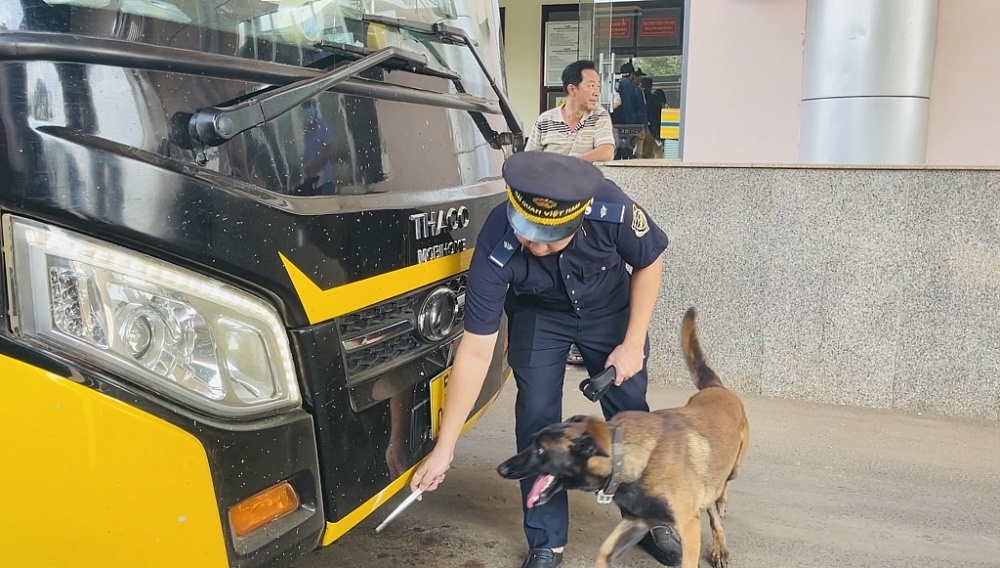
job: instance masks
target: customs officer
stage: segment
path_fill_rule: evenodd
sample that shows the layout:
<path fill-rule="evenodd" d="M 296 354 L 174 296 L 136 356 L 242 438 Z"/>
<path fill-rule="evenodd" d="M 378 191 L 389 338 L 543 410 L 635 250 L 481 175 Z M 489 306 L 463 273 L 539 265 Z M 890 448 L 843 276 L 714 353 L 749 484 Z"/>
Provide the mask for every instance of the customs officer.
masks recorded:
<path fill-rule="evenodd" d="M 626 410 L 647 410 L 647 331 L 661 282 L 663 255 L 668 243 L 666 234 L 623 191 L 589 162 L 561 154 L 527 151 L 514 154 L 506 162 L 502 172 L 508 186 L 508 201 L 493 209 L 479 234 L 468 275 L 463 335 L 449 380 L 448 397 L 436 446 L 414 475 L 411 489 L 435 490 L 450 466 L 459 434 L 480 392 L 496 342 L 504 311 L 508 317 L 509 360 L 516 382 L 515 428 L 518 452 L 527 446 L 533 433 L 562 419 L 562 394 L 567 352 L 575 341 L 591 376 L 612 365 L 617 369 L 615 384 L 600 401 L 605 418 Z M 568 503 L 564 491 L 543 505 L 524 509 L 524 529 L 530 550 L 521 568 L 553 568 L 560 563 L 568 534 Z M 656 527 L 643 542 L 656 557 L 656 542 L 670 547 L 668 528 Z M 521 481 L 522 497 L 528 496 L 533 479 Z"/>

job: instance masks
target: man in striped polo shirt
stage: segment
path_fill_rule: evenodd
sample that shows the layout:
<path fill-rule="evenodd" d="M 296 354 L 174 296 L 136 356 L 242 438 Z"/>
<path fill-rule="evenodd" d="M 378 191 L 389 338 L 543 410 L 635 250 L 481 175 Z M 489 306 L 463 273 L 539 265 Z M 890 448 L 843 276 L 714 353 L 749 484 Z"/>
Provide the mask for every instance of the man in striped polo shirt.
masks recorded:
<path fill-rule="evenodd" d="M 566 104 L 543 113 L 537 118 L 524 150 L 546 151 L 578 157 L 589 162 L 609 161 L 614 158 L 615 138 L 610 117 L 606 110 L 600 106 L 600 80 L 596 65 L 593 61 L 581 60 L 570 64 L 562 71 L 562 82 L 567 95 Z"/>

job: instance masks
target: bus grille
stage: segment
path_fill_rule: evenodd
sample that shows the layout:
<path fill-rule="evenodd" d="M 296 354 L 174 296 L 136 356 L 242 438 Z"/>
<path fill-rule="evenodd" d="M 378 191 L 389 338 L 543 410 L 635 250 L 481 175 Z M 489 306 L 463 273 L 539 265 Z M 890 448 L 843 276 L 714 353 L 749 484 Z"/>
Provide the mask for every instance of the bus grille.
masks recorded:
<path fill-rule="evenodd" d="M 464 316 L 464 298 L 467 280 L 466 275 L 462 274 L 347 315 L 337 320 L 348 383 L 355 383 L 384 373 L 433 350 L 454 338 L 462 332 Z M 424 300 L 433 292 L 443 287 L 453 290 L 458 301 L 457 317 L 451 332 L 444 338 L 437 341 L 427 341 L 417 333 L 417 317 Z"/>

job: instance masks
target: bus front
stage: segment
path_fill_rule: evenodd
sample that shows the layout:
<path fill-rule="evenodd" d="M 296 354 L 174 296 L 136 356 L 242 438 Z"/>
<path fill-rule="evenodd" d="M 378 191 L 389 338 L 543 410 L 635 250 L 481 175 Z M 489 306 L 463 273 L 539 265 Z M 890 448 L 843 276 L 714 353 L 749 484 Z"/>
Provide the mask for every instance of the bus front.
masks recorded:
<path fill-rule="evenodd" d="M 282 566 L 344 534 L 406 485 L 416 466 L 432 448 L 464 312 L 465 275 L 480 226 L 506 191 L 500 173 L 504 157 L 523 143 L 519 125 L 505 99 L 496 4 L 486 0 L 392 1 L 0 0 L 0 385 L 0 444 L 5 449 L 0 481 L 7 491 L 0 529 L 0 566 Z M 502 337 L 470 424 L 488 408 L 509 376 Z"/>

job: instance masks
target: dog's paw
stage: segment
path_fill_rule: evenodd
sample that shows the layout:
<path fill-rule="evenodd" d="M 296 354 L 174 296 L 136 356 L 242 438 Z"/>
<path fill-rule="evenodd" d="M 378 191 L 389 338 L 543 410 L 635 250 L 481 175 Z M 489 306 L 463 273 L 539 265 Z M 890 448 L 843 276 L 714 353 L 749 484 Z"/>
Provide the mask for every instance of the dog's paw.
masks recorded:
<path fill-rule="evenodd" d="M 713 549 L 711 555 L 711 562 L 714 568 L 727 568 L 729 565 L 729 554 L 727 549 L 723 548 Z"/>
<path fill-rule="evenodd" d="M 716 507 L 718 514 L 719 518 L 725 518 L 728 510 L 727 502 L 720 500 L 716 502 Z"/>

